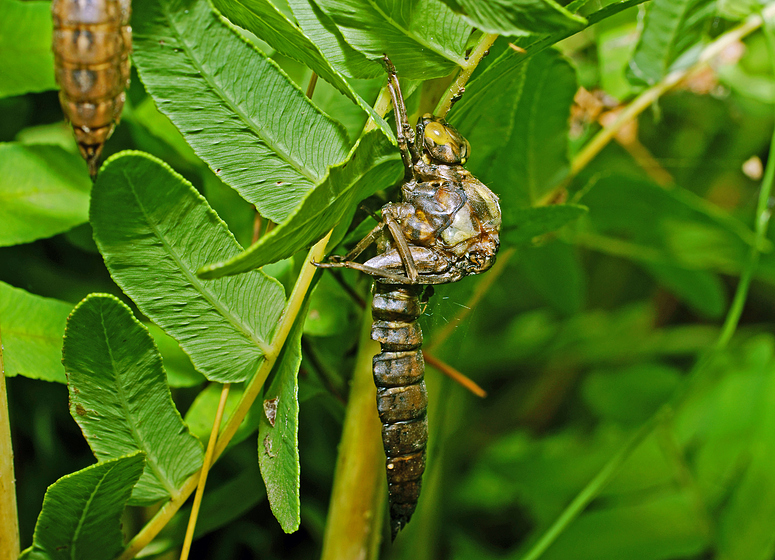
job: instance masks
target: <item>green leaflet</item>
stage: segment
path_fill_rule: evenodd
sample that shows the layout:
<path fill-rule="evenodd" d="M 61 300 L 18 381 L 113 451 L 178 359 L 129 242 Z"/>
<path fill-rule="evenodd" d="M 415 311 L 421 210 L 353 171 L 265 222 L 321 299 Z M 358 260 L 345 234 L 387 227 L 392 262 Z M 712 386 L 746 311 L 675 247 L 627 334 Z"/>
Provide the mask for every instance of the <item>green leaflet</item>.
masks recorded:
<path fill-rule="evenodd" d="M 383 76 L 385 72 L 381 64 L 374 60 L 368 58 L 362 53 L 349 45 L 331 18 L 316 5 L 315 0 L 289 0 L 293 14 L 306 36 L 312 40 L 332 66 L 340 71 L 346 76 L 354 78 L 370 78 Z"/>
<path fill-rule="evenodd" d="M 71 414 L 79 426 L 98 460 L 106 460 L 141 450 L 146 456 L 145 469 L 132 494 L 131 504 L 148 504 L 177 495 L 184 480 L 202 466 L 203 452 L 201 444 L 188 430 L 173 403 L 159 353 L 148 331 L 133 316 L 129 308 L 113 296 L 94 294 L 83 300 L 74 310 L 68 321 L 63 350 L 63 362 L 67 371 Z"/>
<path fill-rule="evenodd" d="M 633 560 L 665 560 L 695 557 L 704 551 L 709 544 L 708 532 L 703 519 L 697 513 L 696 496 L 691 489 L 667 490 L 661 494 L 652 493 L 632 506 L 625 503 L 586 512 L 563 533 L 555 544 L 541 557 L 545 560 L 618 560 L 622 558 Z"/>
<path fill-rule="evenodd" d="M 482 31 L 510 36 L 526 36 L 526 35 L 580 30 L 587 22 L 583 17 L 577 16 L 552 0 L 442 0 L 453 10 L 463 14 L 470 23 Z"/>
<path fill-rule="evenodd" d="M 706 27 L 716 15 L 716 0 L 655 0 L 648 4 L 642 32 L 628 71 L 628 77 L 633 84 L 642 85 L 653 85 L 667 75 L 669 71 L 675 68 L 686 68 L 696 61 Z"/>
<path fill-rule="evenodd" d="M 538 295 L 558 312 L 566 316 L 572 316 L 579 313 L 584 307 L 587 292 L 586 279 L 576 247 L 558 240 L 538 245 L 526 247 L 521 250 L 516 265 L 521 275 Z"/>
<path fill-rule="evenodd" d="M 21 375 L 31 378 L 64 383 L 65 377 L 61 362 L 61 344 L 67 318 L 72 309 L 72 305 L 53 299 L 32 295 L 25 291 L 0 282 L 0 335 L 6 377 Z"/>
<path fill-rule="evenodd" d="M 66 231 L 86 221 L 88 214 L 88 198 L 91 185 L 84 162 L 79 156 L 53 145 L 25 145 L 14 143 L 0 143 L 0 246 L 14 245 L 49 237 Z"/>
<path fill-rule="evenodd" d="M 213 12 L 206 0 L 139 0 L 134 3 L 134 61 L 143 82 L 159 108 L 173 121 L 196 152 L 225 182 L 234 188 L 266 218 L 278 223 L 283 222 L 308 192 L 325 176 L 328 166 L 343 161 L 349 148 L 347 134 L 340 124 L 319 111 L 277 65 L 236 33 L 223 18 Z"/>
<path fill-rule="evenodd" d="M 264 414 L 260 415 L 258 441 L 258 459 L 261 473 L 266 485 L 268 499 L 273 513 L 286 533 L 291 533 L 298 530 L 301 521 L 300 498 L 300 471 L 298 441 L 299 406 L 298 399 L 298 375 L 301 362 L 301 341 L 307 306 L 299 314 L 285 344 L 271 383 L 265 390 L 263 396 Z"/>
<path fill-rule="evenodd" d="M 331 168 L 328 177 L 309 194 L 287 222 L 275 228 L 244 252 L 232 258 L 202 267 L 197 273 L 202 278 L 207 279 L 242 273 L 288 257 L 312 245 L 348 215 L 360 200 L 396 182 L 403 175 L 398 150 L 377 130 L 365 134 L 354 147 L 349 158 L 343 163 Z"/>
<path fill-rule="evenodd" d="M 646 269 L 662 286 L 701 315 L 709 318 L 720 319 L 727 308 L 727 301 L 726 286 L 717 273 L 704 270 L 692 270 L 671 265 L 667 263 L 653 263 L 642 263 Z"/>
<path fill-rule="evenodd" d="M 399 0 L 314 0 L 318 7 L 335 23 L 346 42 L 372 59 L 380 59 L 385 53 L 389 56 L 404 79 L 428 79 L 446 76 L 465 63 L 465 47 L 471 31 L 469 24 L 438 0 L 428 0 L 423 2 Z"/>
<path fill-rule="evenodd" d="M 52 29 L 51 8 L 49 3 L 12 0 L 0 0 L 0 76 L 0 98 L 32 92 L 38 92 L 57 88 L 54 76 L 54 59 L 51 47 Z"/>
<path fill-rule="evenodd" d="M 466 89 L 466 94 L 450 113 L 450 122 L 456 126 L 472 145 L 472 153 L 467 167 L 501 198 L 503 207 L 529 207 L 553 189 L 567 174 L 569 168 L 568 151 L 568 133 L 570 112 L 577 86 L 575 71 L 566 59 L 558 52 L 549 50 L 525 60 L 517 56 L 501 57 L 484 70 Z M 486 112 L 481 109 L 484 104 L 487 108 Z"/>
<path fill-rule="evenodd" d="M 224 224 L 192 186 L 158 160 L 138 152 L 124 152 L 111 158 L 103 167 L 93 191 L 91 219 L 97 244 L 114 279 L 146 315 L 175 339 L 191 358 L 196 368 L 209 379 L 224 382 L 236 382 L 244 380 L 256 371 L 269 347 L 270 339 L 284 305 L 283 289 L 278 282 L 259 271 L 236 278 L 203 283 L 194 272 L 212 260 L 237 256 L 242 250 Z"/>
<path fill-rule="evenodd" d="M 23 552 L 19 559 L 28 560 L 112 560 L 123 550 L 123 536 L 121 528 L 121 516 L 133 487 L 142 473 L 144 461 L 144 453 L 137 452 L 131 455 L 101 462 L 61 478 L 48 488 L 44 500 L 43 507 L 36 524 L 32 546 Z"/>
<path fill-rule="evenodd" d="M 388 138 L 393 139 L 393 134 L 386 122 L 374 110 L 371 106 L 358 95 L 344 78 L 323 55 L 319 47 L 306 35 L 304 31 L 292 22 L 268 0 L 213 0 L 214 6 L 233 22 L 247 29 L 266 42 L 278 51 L 306 65 L 319 76 L 334 86 L 340 92 L 354 102 L 376 122 Z M 367 75 L 358 77 L 371 77 L 385 73 L 381 65 L 371 62 L 372 69 Z"/>

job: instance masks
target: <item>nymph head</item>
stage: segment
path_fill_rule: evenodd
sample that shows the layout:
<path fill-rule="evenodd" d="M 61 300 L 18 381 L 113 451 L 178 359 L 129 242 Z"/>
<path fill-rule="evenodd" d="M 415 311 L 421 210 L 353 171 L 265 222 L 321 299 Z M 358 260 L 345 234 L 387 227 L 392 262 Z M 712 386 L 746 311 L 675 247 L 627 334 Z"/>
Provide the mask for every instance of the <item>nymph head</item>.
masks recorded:
<path fill-rule="evenodd" d="M 442 118 L 426 113 L 419 121 L 417 127 L 417 137 L 422 139 L 423 146 L 432 159 L 445 164 L 465 164 L 470 155 L 470 144 L 459 132 Z"/>

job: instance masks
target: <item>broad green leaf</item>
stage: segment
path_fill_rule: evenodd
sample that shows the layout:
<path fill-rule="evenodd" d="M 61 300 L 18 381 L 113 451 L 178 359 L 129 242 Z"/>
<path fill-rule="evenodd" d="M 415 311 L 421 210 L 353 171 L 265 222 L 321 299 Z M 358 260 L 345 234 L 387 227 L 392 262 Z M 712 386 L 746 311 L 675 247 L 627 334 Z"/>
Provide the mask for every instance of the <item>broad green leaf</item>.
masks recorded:
<path fill-rule="evenodd" d="M 581 389 L 584 402 L 598 418 L 626 425 L 638 425 L 646 420 L 657 410 L 660 405 L 668 400 L 680 383 L 681 372 L 675 368 L 659 363 L 640 362 L 623 368 L 595 370 L 584 379 Z"/>
<path fill-rule="evenodd" d="M 575 72 L 567 60 L 558 52 L 550 50 L 525 60 L 517 56 L 497 60 L 466 88 L 466 94 L 450 113 L 450 120 L 470 142 L 472 147 L 471 157 L 467 166 L 502 199 L 502 206 L 515 208 L 531 206 L 554 187 L 566 176 L 569 168 L 568 151 L 568 133 L 570 112 L 577 87 Z"/>
<path fill-rule="evenodd" d="M 198 394 L 186 413 L 185 420 L 191 431 L 206 446 L 209 440 L 216 414 L 219 405 L 222 386 L 217 384 L 211 384 Z M 252 407 L 229 443 L 231 447 L 246 439 L 258 429 L 261 406 L 257 403 Z M 224 413 L 224 418 L 228 419 L 242 397 L 244 390 L 240 384 L 231 384 Z"/>
<path fill-rule="evenodd" d="M 587 23 L 585 19 L 572 13 L 552 0 L 442 0 L 453 10 L 464 15 L 473 26 L 487 33 L 495 33 L 508 36 L 522 36 L 570 30 L 579 30 Z"/>
<path fill-rule="evenodd" d="M 348 44 L 332 19 L 318 7 L 314 0 L 288 0 L 297 22 L 304 32 L 315 44 L 332 66 L 348 77 L 359 78 L 372 78 L 384 75 L 384 68 L 377 61 L 369 59 L 365 55 Z"/>
<path fill-rule="evenodd" d="M 213 0 L 214 6 L 233 22 L 253 32 L 256 36 L 265 41 L 279 52 L 304 64 L 320 77 L 336 87 L 344 95 L 350 99 L 376 122 L 389 138 L 393 139 L 393 134 L 388 125 L 374 110 L 371 105 L 362 99 L 353 89 L 341 73 L 332 66 L 315 43 L 306 35 L 302 29 L 292 22 L 268 0 Z M 354 77 L 372 77 L 379 74 L 373 69 L 369 74 Z M 383 72 L 381 65 L 373 63 L 377 70 Z"/>
<path fill-rule="evenodd" d="M 186 142 L 184 137 L 167 116 L 161 113 L 155 105 L 152 97 L 147 96 L 138 105 L 125 107 L 123 121 L 138 125 L 154 138 L 160 140 L 174 150 L 175 154 L 189 164 L 197 167 L 203 163 L 193 150 Z M 131 127 L 130 131 L 136 143 L 140 145 L 147 140 L 140 135 L 135 127 Z"/>
<path fill-rule="evenodd" d="M 99 463 L 63 477 L 48 488 L 44 500 L 43 507 L 36 524 L 32 546 L 23 552 L 19 559 L 30 560 L 112 560 L 123 550 L 122 514 L 133 487 L 143 472 L 144 454 L 137 452 L 131 455 Z"/>
<path fill-rule="evenodd" d="M 648 181 L 621 176 L 609 176 L 599 180 L 579 201 L 590 209 L 577 231 L 576 242 L 601 251 L 642 262 L 665 264 L 691 270 L 712 270 L 735 274 L 740 268 L 740 263 L 746 259 L 751 245 L 755 242 L 753 234 L 746 226 L 684 189 L 665 189 Z"/>
<path fill-rule="evenodd" d="M 32 295 L 25 291 L 0 282 L 0 337 L 5 370 L 5 376 L 10 377 L 21 375 L 31 378 L 65 383 L 65 373 L 61 363 L 61 346 L 67 318 L 72 309 L 72 305 L 53 299 Z"/>
<path fill-rule="evenodd" d="M 349 213 L 351 213 L 357 202 L 379 190 L 395 183 L 402 175 L 399 152 L 379 131 L 370 131 L 358 142 L 345 162 L 332 168 L 324 181 L 309 193 L 297 210 L 289 218 L 287 222 L 275 228 L 247 250 L 233 258 L 203 267 L 197 272 L 201 278 L 213 278 L 245 272 L 282 259 L 310 246 L 321 238 Z"/>
<path fill-rule="evenodd" d="M 672 560 L 676 558 L 697 557 L 710 543 L 709 530 L 696 505 L 696 497 L 688 490 L 667 492 L 662 495 L 657 494 L 635 504 L 625 503 L 612 507 L 594 509 L 587 512 L 568 527 L 541 558 L 547 560 L 654 560 Z"/>
<path fill-rule="evenodd" d="M 558 241 L 534 247 L 528 247 L 520 252 L 517 266 L 534 290 L 548 303 L 559 312 L 568 316 L 578 313 L 583 307 L 586 289 L 584 273 L 573 246 Z"/>
<path fill-rule="evenodd" d="M 124 152 L 113 157 L 103 166 L 93 192 L 91 218 L 97 244 L 114 279 L 135 302 L 143 313 L 177 340 L 199 371 L 209 379 L 224 382 L 242 381 L 256 371 L 270 346 L 270 339 L 284 304 L 283 289 L 277 281 L 258 271 L 242 277 L 203 283 L 194 272 L 210 261 L 239 255 L 241 249 L 224 224 L 192 186 L 162 163 L 148 155 L 137 152 Z"/>
<path fill-rule="evenodd" d="M 507 246 L 528 243 L 534 238 L 557 230 L 580 217 L 588 212 L 587 207 L 571 204 L 554 205 L 525 208 L 516 208 L 509 206 L 503 208 L 503 227 L 501 233 L 501 244 Z"/>
<path fill-rule="evenodd" d="M 25 243 L 59 234 L 85 222 L 88 216 L 90 180 L 83 159 L 57 146 L 47 145 L 25 145 L 14 143 L 0 143 L 0 247 Z"/>
<path fill-rule="evenodd" d="M 184 481 L 202 465 L 203 449 L 197 439 L 190 433 L 173 403 L 159 353 L 147 329 L 135 319 L 128 307 L 113 296 L 94 294 L 80 302 L 68 320 L 63 351 L 63 362 L 67 371 L 71 414 L 79 426 L 98 460 L 106 460 L 141 450 L 146 456 L 145 469 L 132 494 L 132 504 L 148 504 L 177 495 Z"/>
<path fill-rule="evenodd" d="M 430 79 L 449 75 L 459 66 L 465 65 L 465 47 L 471 31 L 470 25 L 439 0 L 433 0 L 406 2 L 398 0 L 314 0 L 317 5 L 337 26 L 345 41 L 371 59 L 378 60 L 385 54 L 389 56 L 402 77 L 410 79 Z"/>
<path fill-rule="evenodd" d="M 735 560 L 739 558 L 762 560 L 772 558 L 775 553 L 775 535 L 771 529 L 775 521 L 775 475 L 772 468 L 775 457 L 775 410 L 772 405 L 775 394 L 775 363 L 772 358 L 772 339 L 763 343 L 766 359 L 761 370 L 765 380 L 754 402 L 747 402 L 746 406 L 755 407 L 758 413 L 753 422 L 752 445 L 746 445 L 744 452 L 750 455 L 750 461 L 722 513 L 719 530 L 719 560 Z"/>
<path fill-rule="evenodd" d="M 689 67 L 697 58 L 700 44 L 705 33 L 705 28 L 716 14 L 716 0 L 655 0 L 647 5 L 647 10 L 640 39 L 632 58 L 628 74 L 629 79 L 635 84 L 653 85 L 667 75 L 670 70 Z"/>
<path fill-rule="evenodd" d="M 283 348 L 272 382 L 263 394 L 263 403 L 264 413 L 260 417 L 258 439 L 258 458 L 262 476 L 266 485 L 268 499 L 273 513 L 286 533 L 296 532 L 300 525 L 300 472 L 298 438 L 299 406 L 298 401 L 298 375 L 301 362 L 301 339 L 306 311 L 306 307 L 294 325 Z"/>
<path fill-rule="evenodd" d="M 206 0 L 139 0 L 134 3 L 134 49 L 133 58 L 143 82 L 159 108 L 181 131 L 196 153 L 228 184 L 234 188 L 266 218 L 278 223 L 282 223 L 310 190 L 325 176 L 328 166 L 341 162 L 346 156 L 350 143 L 343 127 L 319 111 L 275 63 L 241 37 L 223 18 L 212 11 Z"/>
<path fill-rule="evenodd" d="M 645 268 L 664 286 L 679 299 L 704 316 L 710 318 L 721 318 L 726 308 L 726 286 L 717 275 L 711 272 L 703 270 L 690 270 L 662 263 L 644 263 Z"/>
<path fill-rule="evenodd" d="M 52 23 L 50 3 L 13 0 L 0 0 L 0 77 L 0 98 L 32 92 L 38 92 L 57 88 L 54 71 L 54 57 L 51 49 L 52 37 Z"/>

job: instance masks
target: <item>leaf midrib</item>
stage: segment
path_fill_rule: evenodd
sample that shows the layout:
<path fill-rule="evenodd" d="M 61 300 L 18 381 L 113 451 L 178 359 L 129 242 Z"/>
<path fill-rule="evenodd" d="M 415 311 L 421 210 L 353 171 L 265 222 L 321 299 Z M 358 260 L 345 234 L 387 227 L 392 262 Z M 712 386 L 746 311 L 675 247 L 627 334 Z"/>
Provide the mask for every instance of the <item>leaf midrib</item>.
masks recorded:
<path fill-rule="evenodd" d="M 100 309 L 100 320 L 104 336 L 107 343 L 107 349 L 114 374 L 113 377 L 116 388 L 116 394 L 133 438 L 141 447 L 139 448 L 146 453 L 146 463 L 154 473 L 156 477 L 163 485 L 169 496 L 176 496 L 179 492 L 175 484 L 167 477 L 151 447 L 146 441 L 135 422 L 134 415 L 128 403 L 124 384 L 120 382 L 120 377 L 118 372 L 117 363 L 114 358 L 112 345 L 107 326 L 105 324 L 105 313 Z"/>
<path fill-rule="evenodd" d="M 274 142 L 270 142 L 259 133 L 260 129 L 255 124 L 239 107 L 232 102 L 231 98 L 226 95 L 226 91 L 217 85 L 196 56 L 193 47 L 183 38 L 174 22 L 173 15 L 170 11 L 168 2 L 161 0 L 161 9 L 175 38 L 185 51 L 191 64 L 206 83 L 210 85 L 215 94 L 240 118 L 262 143 L 268 147 L 284 161 L 313 184 L 317 184 L 319 178 L 312 175 L 306 167 L 292 158 L 286 149 L 282 149 Z M 212 10 L 208 16 L 216 17 Z M 233 32 L 228 27 L 227 32 Z"/>
<path fill-rule="evenodd" d="M 70 557 L 74 559 L 79 558 L 79 556 L 76 551 L 76 546 L 88 512 L 89 508 L 103 483 L 115 466 L 111 466 L 111 468 L 101 476 L 99 480 L 95 486 L 82 510 L 73 533 L 71 540 L 70 553 Z"/>
<path fill-rule="evenodd" d="M 122 172 L 136 202 L 148 226 L 162 245 L 166 252 L 172 259 L 186 278 L 190 282 L 212 307 L 219 311 L 222 317 L 226 318 L 231 325 L 247 339 L 254 342 L 264 356 L 270 352 L 271 347 L 258 333 L 254 333 L 239 317 L 234 317 L 229 308 L 220 303 L 220 299 L 206 289 L 203 282 L 189 268 L 173 249 L 151 218 L 137 193 L 134 183 L 124 168 Z"/>

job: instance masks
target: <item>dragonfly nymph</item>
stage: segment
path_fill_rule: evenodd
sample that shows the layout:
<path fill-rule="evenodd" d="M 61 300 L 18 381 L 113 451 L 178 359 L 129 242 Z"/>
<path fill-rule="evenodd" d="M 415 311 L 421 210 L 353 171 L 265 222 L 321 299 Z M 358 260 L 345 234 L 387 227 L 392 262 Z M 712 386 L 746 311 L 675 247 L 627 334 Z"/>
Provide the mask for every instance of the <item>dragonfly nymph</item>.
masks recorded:
<path fill-rule="evenodd" d="M 373 368 L 386 460 L 392 539 L 411 519 L 419 497 L 428 437 L 427 403 L 422 352 L 422 333 L 417 320 L 424 307 L 423 295 L 427 286 L 455 282 L 468 275 L 484 272 L 493 265 L 498 250 L 501 213 L 497 196 L 463 167 L 471 151 L 468 141 L 442 118 L 425 113 L 414 130 L 409 123 L 395 68 L 385 55 L 384 60 L 396 119 L 398 144 L 405 168 L 405 176 L 401 186 L 402 202 L 383 205 L 380 223 L 343 258 L 331 257 L 330 262 L 314 264 L 324 268 L 350 268 L 374 276 L 375 292 L 372 304 L 373 323 L 371 337 L 381 343 L 381 352 L 374 357 Z M 378 255 L 361 264 L 354 261 L 371 244 L 376 244 Z"/>

